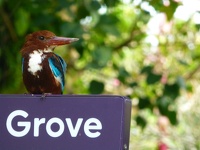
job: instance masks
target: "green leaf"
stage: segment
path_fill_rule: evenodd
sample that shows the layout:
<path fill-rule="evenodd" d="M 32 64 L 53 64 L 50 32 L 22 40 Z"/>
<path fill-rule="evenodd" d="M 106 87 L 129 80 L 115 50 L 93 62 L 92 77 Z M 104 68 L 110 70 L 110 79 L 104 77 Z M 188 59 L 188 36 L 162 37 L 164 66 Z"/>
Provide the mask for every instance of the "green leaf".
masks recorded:
<path fill-rule="evenodd" d="M 81 59 L 83 57 L 84 49 L 82 42 L 83 42 L 83 39 L 79 39 L 79 41 L 73 44 L 73 46 L 77 51 L 79 54 Z"/>
<path fill-rule="evenodd" d="M 81 19 L 86 17 L 87 15 L 88 17 L 90 13 L 87 9 L 84 4 L 80 5 L 78 8 L 78 12 L 77 13 L 78 19 Z"/>
<path fill-rule="evenodd" d="M 101 15 L 99 21 L 96 25 L 95 27 L 100 34 L 107 35 L 111 34 L 116 36 L 120 36 L 121 35 L 117 26 L 116 25 L 119 21 L 118 17 L 116 15 L 110 14 L 103 14 L 105 15 Z"/>
<path fill-rule="evenodd" d="M 149 84 L 154 84 L 159 81 L 160 81 L 160 80 L 162 76 L 157 74 L 151 73 L 150 72 L 147 76 L 146 82 Z"/>
<path fill-rule="evenodd" d="M 173 125 L 177 124 L 177 116 L 176 118 L 177 112 L 174 110 L 169 109 L 170 107 L 168 106 L 173 105 L 173 99 L 171 99 L 171 97 L 164 96 L 160 98 L 157 100 L 157 103 L 160 113 L 165 116 L 168 117 L 168 118 Z"/>
<path fill-rule="evenodd" d="M 139 109 L 150 108 L 152 107 L 151 103 L 149 98 L 140 98 L 139 100 L 139 104 L 138 105 Z"/>
<path fill-rule="evenodd" d="M 66 22 L 60 25 L 60 29 L 63 35 L 69 37 L 73 37 L 71 36 L 77 35 L 81 36 L 83 31 L 82 30 L 79 26 L 80 25 L 76 23 L 72 23 Z M 79 38 L 78 36 L 77 38 Z"/>
<path fill-rule="evenodd" d="M 0 7 L 2 5 L 3 1 L 4 0 L 0 0 Z"/>
<path fill-rule="evenodd" d="M 126 71 L 127 70 L 123 67 L 121 67 L 118 69 L 119 71 L 118 79 L 122 82 L 125 83 L 127 77 L 131 75 Z"/>
<path fill-rule="evenodd" d="M 163 1 L 159 0 L 150 0 L 150 6 L 151 4 L 153 8 L 154 7 L 157 11 L 162 12 L 164 12 L 166 15 L 168 20 L 171 20 L 174 14 L 174 11 L 175 13 L 177 6 L 178 8 L 178 3 L 172 0 L 168 0 L 170 1 L 170 5 L 169 6 L 165 6 L 163 3 Z"/>
<path fill-rule="evenodd" d="M 90 82 L 89 91 L 91 94 L 101 94 L 103 92 L 104 88 L 104 83 L 94 80 L 93 80 Z"/>
<path fill-rule="evenodd" d="M 192 84 L 187 84 L 186 87 L 187 92 L 191 92 L 192 93 L 193 92 L 193 88 Z"/>
<path fill-rule="evenodd" d="M 163 95 L 167 96 L 174 100 L 179 96 L 180 91 L 179 90 L 180 88 L 178 84 L 176 83 L 172 84 L 167 84 L 165 85 Z"/>
<path fill-rule="evenodd" d="M 138 86 L 138 83 L 136 82 L 133 82 L 129 83 L 129 86 L 133 88 L 134 87 Z"/>
<path fill-rule="evenodd" d="M 163 6 L 163 2 L 160 0 L 147 0 L 151 2 L 148 3 L 157 10 L 159 11 Z"/>
<path fill-rule="evenodd" d="M 99 1 L 93 0 L 90 2 L 90 9 L 93 10 L 98 11 L 96 10 L 100 9 L 101 5 L 100 5 Z"/>
<path fill-rule="evenodd" d="M 27 32 L 29 25 L 29 13 L 27 12 L 22 8 L 21 8 L 16 12 L 16 16 L 15 27 L 18 35 L 22 36 L 23 35 Z"/>
<path fill-rule="evenodd" d="M 106 66 L 109 60 L 111 59 L 112 53 L 111 49 L 107 47 L 102 46 L 100 47 L 96 47 L 96 48 L 93 52 L 92 54 L 93 58 L 93 59 L 90 65 L 95 68 L 98 67 L 96 68 L 100 68 Z"/>
<path fill-rule="evenodd" d="M 104 0 L 105 4 L 109 7 L 113 7 L 120 1 L 118 0 Z"/>
<path fill-rule="evenodd" d="M 170 0 L 170 6 L 163 6 L 160 10 L 160 11 L 165 13 L 167 17 L 168 20 L 171 20 L 175 12 L 177 7 L 178 7 L 178 3 L 172 0 Z"/>
<path fill-rule="evenodd" d="M 146 119 L 139 115 L 138 115 L 135 120 L 136 120 L 137 125 L 138 125 L 143 128 L 145 127 L 147 123 Z"/>
<path fill-rule="evenodd" d="M 168 108 L 171 103 L 172 103 L 172 99 L 171 98 L 166 96 L 163 96 L 157 99 L 157 105 L 161 114 L 166 116 L 168 113 Z"/>
<path fill-rule="evenodd" d="M 152 72 L 153 68 L 153 66 L 149 65 L 150 66 L 145 66 L 141 69 L 141 73 L 145 73 L 150 74 L 148 73 Z"/>
<path fill-rule="evenodd" d="M 169 119 L 172 125 L 176 125 L 177 123 L 177 112 L 175 111 L 168 111 L 167 116 Z"/>

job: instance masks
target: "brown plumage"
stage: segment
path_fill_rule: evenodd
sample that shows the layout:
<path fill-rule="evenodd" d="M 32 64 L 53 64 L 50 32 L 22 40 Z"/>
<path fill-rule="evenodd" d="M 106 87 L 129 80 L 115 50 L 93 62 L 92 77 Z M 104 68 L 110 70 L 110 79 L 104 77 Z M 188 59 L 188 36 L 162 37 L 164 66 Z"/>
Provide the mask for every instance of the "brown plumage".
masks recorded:
<path fill-rule="evenodd" d="M 61 94 L 63 90 L 65 82 L 64 79 L 64 74 L 66 70 L 66 64 L 64 60 L 59 56 L 54 53 L 53 51 L 56 46 L 68 44 L 70 43 L 79 40 L 76 38 L 71 38 L 59 37 L 55 36 L 55 34 L 49 31 L 45 30 L 41 31 L 35 32 L 34 33 L 30 34 L 26 37 L 26 41 L 21 50 L 21 52 L 23 59 L 22 64 L 23 76 L 23 80 L 26 88 L 29 93 L 36 94 L 52 93 L 53 94 Z"/>

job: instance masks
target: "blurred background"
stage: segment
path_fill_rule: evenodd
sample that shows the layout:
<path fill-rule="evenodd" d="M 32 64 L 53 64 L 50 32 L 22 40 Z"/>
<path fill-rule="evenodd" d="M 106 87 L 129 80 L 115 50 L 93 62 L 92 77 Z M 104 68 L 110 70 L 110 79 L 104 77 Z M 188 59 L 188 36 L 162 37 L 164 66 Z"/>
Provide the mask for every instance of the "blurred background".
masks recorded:
<path fill-rule="evenodd" d="M 132 112 L 130 150 L 156 149 L 163 150 L 169 149 L 176 150 L 181 150 L 185 149 L 196 150 L 200 149 L 200 133 L 199 129 L 200 121 L 200 102 L 199 98 L 200 88 L 200 30 L 200 0 L 55 0 L 0 0 L 0 94 L 20 94 L 27 93 L 22 81 L 21 55 L 20 50 L 24 42 L 26 35 L 32 32 L 40 30 L 50 30 L 59 36 L 74 37 L 79 38 L 79 41 L 67 46 L 63 46 L 56 48 L 55 52 L 64 58 L 68 65 L 68 69 L 66 73 L 66 84 L 64 94 L 115 94 L 129 97 L 132 101 Z"/>

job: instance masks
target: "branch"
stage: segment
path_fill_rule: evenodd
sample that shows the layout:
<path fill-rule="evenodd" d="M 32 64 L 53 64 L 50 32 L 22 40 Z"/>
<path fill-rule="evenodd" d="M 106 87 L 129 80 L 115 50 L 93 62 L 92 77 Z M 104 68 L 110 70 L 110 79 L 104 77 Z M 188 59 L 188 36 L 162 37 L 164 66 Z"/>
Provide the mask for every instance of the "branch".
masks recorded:
<path fill-rule="evenodd" d="M 126 46 L 133 41 L 133 36 L 136 35 L 140 34 L 141 33 L 137 31 L 139 30 L 135 30 L 137 25 L 137 22 L 141 15 L 139 15 L 139 16 L 135 18 L 132 25 L 131 24 L 130 34 L 128 38 L 121 43 L 115 47 L 114 48 L 115 50 L 119 50 L 123 47 Z"/>
<path fill-rule="evenodd" d="M 187 80 L 191 79 L 200 69 L 200 63 L 193 71 L 188 74 L 185 78 Z"/>
<path fill-rule="evenodd" d="M 12 23 L 9 17 L 5 11 L 4 11 L 2 7 L 0 9 L 0 14 L 4 22 L 4 23 L 8 30 L 13 41 L 17 41 L 17 36 L 15 32 L 14 27 L 13 28 Z"/>

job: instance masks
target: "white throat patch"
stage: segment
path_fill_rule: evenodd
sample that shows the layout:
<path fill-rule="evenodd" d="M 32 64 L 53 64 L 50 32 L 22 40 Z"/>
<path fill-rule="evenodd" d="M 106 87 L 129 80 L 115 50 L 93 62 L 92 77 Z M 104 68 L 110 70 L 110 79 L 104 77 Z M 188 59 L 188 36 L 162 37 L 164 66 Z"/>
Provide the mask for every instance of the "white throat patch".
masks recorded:
<path fill-rule="evenodd" d="M 37 72 L 42 70 L 43 69 L 41 63 L 42 65 L 42 61 L 45 59 L 46 55 L 42 55 L 45 53 L 49 53 L 53 52 L 53 51 L 52 47 L 49 47 L 49 48 L 42 50 L 44 51 L 40 50 L 38 50 L 32 51 L 34 52 L 29 55 L 30 57 L 28 64 L 28 71 L 34 75 L 36 75 Z"/>
<path fill-rule="evenodd" d="M 35 51 L 32 51 L 34 52 L 30 54 L 30 58 L 28 64 L 28 71 L 34 75 L 36 75 L 37 71 L 43 70 L 42 69 L 42 65 L 41 67 L 42 60 L 45 58 L 42 58 L 42 56 L 43 52 L 40 50 L 37 51 L 36 49 Z"/>

